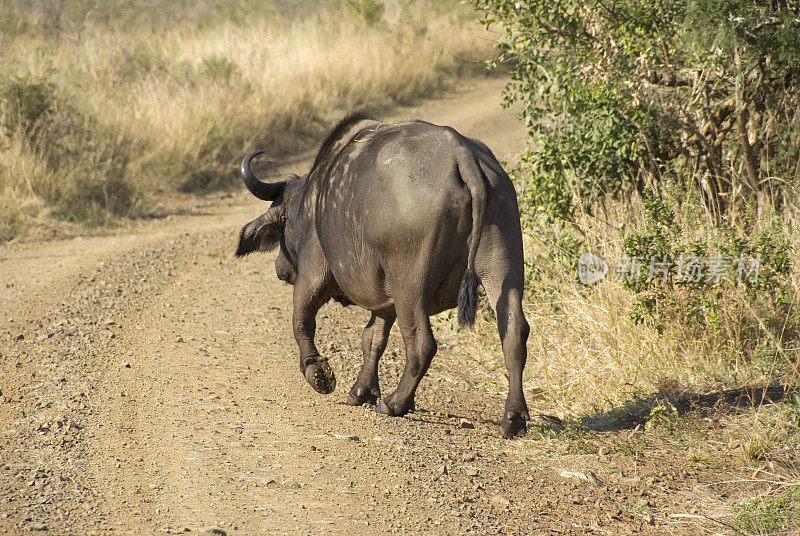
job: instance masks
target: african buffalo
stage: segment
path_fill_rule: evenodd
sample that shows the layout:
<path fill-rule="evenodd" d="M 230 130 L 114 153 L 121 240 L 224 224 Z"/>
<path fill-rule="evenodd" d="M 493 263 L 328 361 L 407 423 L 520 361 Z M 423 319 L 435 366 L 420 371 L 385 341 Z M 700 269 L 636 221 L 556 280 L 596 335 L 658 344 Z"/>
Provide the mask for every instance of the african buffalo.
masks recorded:
<path fill-rule="evenodd" d="M 362 335 L 364 364 L 346 402 L 351 405 L 376 404 L 375 411 L 398 417 L 414 410 L 414 394 L 437 349 L 428 316 L 457 306 L 460 325 L 474 324 L 477 304 L 477 285 L 481 283 L 496 314 L 510 385 L 500 432 L 507 438 L 524 434 L 529 416 L 522 385 L 529 327 L 520 304 L 523 293 L 523 248 L 515 188 L 491 151 L 484 143 L 463 136 L 451 128 L 418 121 L 394 123 L 380 122 L 359 111 L 343 119 L 325 139 L 307 176 L 288 175 L 278 182 L 261 182 L 250 170 L 251 161 L 261 150 L 244 157 L 241 169 L 246 186 L 257 198 L 273 202 L 268 211 L 242 228 L 236 256 L 281 247 L 275 264 L 278 278 L 293 285 L 293 330 L 300 352 L 299 366 L 309 384 L 319 393 L 331 393 L 335 387 L 335 375 L 314 344 L 316 313 L 331 298 L 345 305 L 356 304 L 373 313 Z M 376 369 L 395 318 L 399 323 L 406 350 L 405 368 L 395 392 L 382 398 Z"/>

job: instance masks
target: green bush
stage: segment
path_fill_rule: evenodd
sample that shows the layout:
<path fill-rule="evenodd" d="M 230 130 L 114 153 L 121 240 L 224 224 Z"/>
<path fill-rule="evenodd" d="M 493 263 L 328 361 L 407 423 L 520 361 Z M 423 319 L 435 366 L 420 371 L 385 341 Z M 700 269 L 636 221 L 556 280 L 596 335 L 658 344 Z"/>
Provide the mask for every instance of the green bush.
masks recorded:
<path fill-rule="evenodd" d="M 593 214 L 597 204 L 669 182 L 692 185 L 690 191 L 721 224 L 739 221 L 753 203 L 762 211 L 785 204 L 800 170 L 800 146 L 797 142 L 800 76 L 800 27 L 797 9 L 787 2 L 726 0 L 645 0 L 637 2 L 622 0 L 567 0 L 556 3 L 545 1 L 475 0 L 486 24 L 499 23 L 505 28 L 500 59 L 510 63 L 513 80 L 506 99 L 523 103 L 523 115 L 536 148 L 525 157 L 534 206 L 545 218 L 571 218 L 578 208 Z"/>
<path fill-rule="evenodd" d="M 502 26 L 497 63 L 506 62 L 512 71 L 504 102 L 520 103 L 531 143 L 514 172 L 524 224 L 549 253 L 529 262 L 527 275 L 535 296 L 554 289 L 541 283 L 573 269 L 579 250 L 621 242 L 623 270 L 635 269 L 622 282 L 633 297 L 631 315 L 637 321 L 674 331 L 677 345 L 702 341 L 718 356 L 742 357 L 768 375 L 777 373 L 776 364 L 794 364 L 800 320 L 789 264 L 791 230 L 800 182 L 800 12 L 789 2 L 726 0 L 566 0 L 555 3 L 542 0 L 474 0 L 485 24 Z M 689 279 L 682 271 L 685 266 L 707 275 Z"/>
<path fill-rule="evenodd" d="M 381 1 L 375 0 L 345 0 L 344 5 L 359 18 L 365 22 L 368 26 L 373 26 L 380 22 L 383 16 L 385 9 L 385 7 Z"/>
<path fill-rule="evenodd" d="M 238 66 L 229 59 L 223 56 L 213 55 L 202 59 L 201 70 L 203 75 L 213 80 L 229 82 L 238 72 Z"/>
<path fill-rule="evenodd" d="M 794 362 L 794 356 L 785 352 L 797 338 L 800 330 L 800 317 L 796 296 L 792 293 L 788 258 L 790 246 L 780 229 L 773 227 L 747 233 L 730 226 L 716 229 L 711 236 L 697 237 L 680 226 L 670 204 L 646 189 L 644 200 L 644 224 L 642 230 L 628 233 L 622 241 L 623 258 L 617 268 L 623 285 L 635 296 L 630 316 L 636 321 L 652 323 L 660 328 L 668 322 L 681 327 L 692 339 L 706 340 L 724 355 L 745 357 L 767 377 L 780 373 L 781 368 Z"/>
<path fill-rule="evenodd" d="M 34 82 L 22 79 L 14 79 L 0 88 L 0 111 L 2 115 L 2 125 L 6 136 L 10 136 L 19 131 L 30 136 L 40 120 L 53 112 L 54 104 L 54 89 L 51 83 L 39 82 Z"/>
<path fill-rule="evenodd" d="M 736 515 L 736 527 L 741 530 L 757 534 L 769 534 L 786 533 L 787 530 L 800 527 L 800 485 L 787 485 L 768 495 L 760 497 L 739 504 L 739 511 Z"/>
<path fill-rule="evenodd" d="M 167 67 L 163 59 L 159 57 L 156 53 L 150 50 L 141 44 L 138 44 L 130 50 L 124 50 L 119 53 L 115 60 L 115 65 L 117 77 L 119 83 L 129 83 L 134 82 L 154 73 L 167 71 Z"/>

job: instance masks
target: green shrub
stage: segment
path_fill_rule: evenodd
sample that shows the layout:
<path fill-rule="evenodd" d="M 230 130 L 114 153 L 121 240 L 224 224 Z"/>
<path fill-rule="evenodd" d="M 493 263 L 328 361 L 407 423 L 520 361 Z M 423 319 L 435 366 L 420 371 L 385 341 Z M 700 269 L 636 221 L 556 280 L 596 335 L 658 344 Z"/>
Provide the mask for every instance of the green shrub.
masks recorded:
<path fill-rule="evenodd" d="M 791 289 L 788 255 L 790 246 L 778 225 L 747 232 L 731 226 L 717 228 L 709 237 L 697 237 L 679 225 L 670 205 L 647 189 L 644 200 L 644 229 L 626 234 L 622 244 L 624 257 L 618 271 L 624 285 L 635 297 L 631 313 L 634 320 L 662 326 L 670 322 L 688 332 L 691 337 L 706 340 L 725 354 L 747 357 L 767 378 L 776 375 L 781 367 L 793 363 L 796 357 L 785 351 L 798 336 L 800 321 L 796 297 Z"/>
<path fill-rule="evenodd" d="M 739 511 L 736 515 L 736 528 L 756 534 L 772 534 L 783 533 L 790 529 L 800 527 L 800 485 L 789 485 L 781 488 L 773 493 L 744 502 L 739 505 Z"/>
<path fill-rule="evenodd" d="M 514 172 L 525 227 L 549 252 L 529 261 L 526 275 L 534 296 L 558 293 L 557 280 L 573 267 L 580 249 L 622 250 L 617 270 L 632 298 L 630 313 L 634 320 L 674 334 L 676 347 L 706 344 L 710 355 L 730 359 L 732 372 L 742 362 L 768 377 L 795 366 L 800 318 L 789 262 L 800 177 L 800 32 L 796 8 L 786 2 L 718 0 L 566 0 L 555 3 L 544 0 L 474 0 L 485 24 L 503 27 L 498 60 L 510 66 L 512 80 L 504 96 L 507 104 L 519 102 L 531 145 Z M 684 267 L 707 275 L 686 278 Z"/>
<path fill-rule="evenodd" d="M 344 5 L 360 19 L 364 21 L 369 27 L 374 26 L 381 21 L 385 10 L 385 7 L 383 3 L 377 0 L 345 0 Z"/>
<path fill-rule="evenodd" d="M 167 68 L 166 64 L 160 56 L 142 44 L 137 44 L 130 50 L 123 50 L 118 53 L 114 61 L 118 83 L 130 83 L 135 82 L 149 75 L 160 72 L 166 72 Z"/>
<path fill-rule="evenodd" d="M 500 59 L 511 65 L 512 82 L 506 99 L 523 103 L 523 115 L 537 149 L 528 154 L 524 163 L 531 177 L 534 205 L 547 218 L 569 219 L 578 208 L 592 213 L 597 204 L 670 181 L 694 186 L 690 190 L 720 224 L 737 220 L 749 204 L 756 203 L 760 211 L 785 204 L 800 169 L 800 145 L 797 140 L 800 105 L 800 27 L 797 23 L 797 10 L 790 3 L 766 1 L 668 0 L 567 0 L 556 3 L 547 1 L 475 0 L 486 24 L 499 23 L 505 28 Z"/>
<path fill-rule="evenodd" d="M 15 79 L 0 87 L 0 111 L 2 115 L 2 124 L 6 136 L 10 136 L 19 131 L 29 136 L 40 120 L 53 112 L 54 104 L 54 88 L 52 84 L 44 82 L 34 82 L 22 79 Z"/>
<path fill-rule="evenodd" d="M 203 75 L 213 80 L 224 81 L 230 81 L 238 72 L 238 66 L 229 59 L 223 56 L 213 55 L 203 59 L 201 65 L 201 71 Z"/>

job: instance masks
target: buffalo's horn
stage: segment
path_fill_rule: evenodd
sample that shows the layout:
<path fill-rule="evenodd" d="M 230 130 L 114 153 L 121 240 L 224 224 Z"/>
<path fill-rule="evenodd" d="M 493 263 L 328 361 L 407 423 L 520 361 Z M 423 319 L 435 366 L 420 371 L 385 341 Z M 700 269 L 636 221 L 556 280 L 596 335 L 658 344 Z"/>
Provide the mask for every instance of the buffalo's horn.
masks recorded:
<path fill-rule="evenodd" d="M 283 190 L 286 184 L 284 181 L 272 182 L 274 183 L 263 182 L 254 175 L 250 168 L 251 159 L 265 152 L 263 149 L 249 154 L 242 160 L 241 169 L 244 182 L 249 191 L 257 198 L 267 201 L 272 201 L 276 199 Z"/>

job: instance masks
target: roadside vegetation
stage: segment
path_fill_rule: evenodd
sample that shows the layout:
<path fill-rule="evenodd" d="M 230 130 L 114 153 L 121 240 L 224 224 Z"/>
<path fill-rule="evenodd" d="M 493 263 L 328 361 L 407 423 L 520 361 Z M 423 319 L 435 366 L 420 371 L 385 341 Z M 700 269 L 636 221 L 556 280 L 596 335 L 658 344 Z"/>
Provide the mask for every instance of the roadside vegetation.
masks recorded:
<path fill-rule="evenodd" d="M 450 0 L 395 2 L 371 0 L 329 0 L 321 2 L 257 1 L 249 0 L 186 2 L 172 0 L 138 1 L 39 0 L 31 2 L 0 0 L 0 171 L 0 240 L 7 240 L 43 226 L 108 224 L 122 217 L 142 217 L 153 212 L 159 196 L 175 191 L 201 192 L 234 184 L 237 161 L 245 150 L 263 146 L 272 158 L 308 147 L 341 115 L 361 105 L 375 110 L 428 95 L 452 84 L 460 75 L 481 73 L 480 63 L 493 54 L 493 39 L 483 33 L 469 7 Z"/>
<path fill-rule="evenodd" d="M 520 104 L 531 144 L 512 173 L 518 189 L 526 239 L 528 321 L 532 324 L 527 371 L 533 411 L 602 430 L 675 426 L 698 409 L 742 416 L 723 433 L 742 455 L 743 465 L 772 471 L 756 498 L 736 504 L 735 525 L 742 531 L 767 534 L 798 526 L 799 429 L 798 397 L 800 330 L 798 263 L 798 190 L 800 179 L 800 10 L 791 2 L 681 0 L 526 2 L 475 0 L 485 25 L 504 31 L 497 62 L 511 65 L 513 79 L 506 93 L 507 102 Z M 480 323 L 473 342 L 493 356 L 499 355 L 492 321 Z"/>

